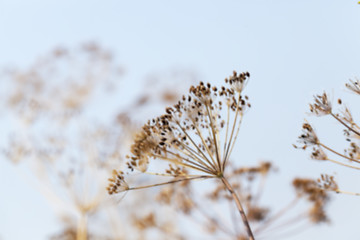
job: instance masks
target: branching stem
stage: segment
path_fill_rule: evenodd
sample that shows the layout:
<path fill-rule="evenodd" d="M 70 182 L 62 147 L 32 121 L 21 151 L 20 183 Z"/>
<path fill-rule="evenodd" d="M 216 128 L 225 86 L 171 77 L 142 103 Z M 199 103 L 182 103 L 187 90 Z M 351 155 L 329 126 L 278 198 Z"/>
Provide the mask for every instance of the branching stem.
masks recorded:
<path fill-rule="evenodd" d="M 243 222 L 245 226 L 247 234 L 250 240 L 255 240 L 255 238 L 254 237 L 246 215 L 239 198 L 235 191 L 234 190 L 231 185 L 223 175 L 221 178 L 221 179 L 224 184 L 226 188 L 229 192 L 233 198 L 235 202 L 242 219 Z"/>
<path fill-rule="evenodd" d="M 343 121 L 335 114 L 331 113 L 332 118 L 333 117 L 343 125 L 349 130 L 359 136 L 360 136 L 360 133 L 351 127 L 349 126 Z"/>

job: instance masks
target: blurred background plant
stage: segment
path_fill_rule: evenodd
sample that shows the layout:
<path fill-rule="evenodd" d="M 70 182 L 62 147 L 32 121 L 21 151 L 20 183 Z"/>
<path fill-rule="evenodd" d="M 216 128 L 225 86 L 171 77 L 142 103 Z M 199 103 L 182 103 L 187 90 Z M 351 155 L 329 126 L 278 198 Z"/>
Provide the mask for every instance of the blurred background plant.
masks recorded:
<path fill-rule="evenodd" d="M 269 162 L 260 162 L 257 166 L 247 167 L 236 167 L 230 164 L 228 170 L 228 180 L 238 194 L 244 206 L 246 214 L 255 237 L 255 239 L 284 239 L 299 234 L 308 229 L 321 223 L 329 223 L 325 208 L 330 197 L 323 191 L 317 188 L 316 180 L 304 178 L 295 178 L 292 183 L 294 191 L 289 191 L 289 195 L 294 196 L 290 202 L 284 201 L 275 206 L 268 205 L 266 199 L 268 195 L 263 193 L 266 188 L 271 191 L 272 187 L 266 184 L 272 173 L 276 173 L 276 168 Z M 228 191 L 221 182 L 214 180 L 206 181 L 186 181 L 179 183 L 170 184 L 162 187 L 157 198 L 161 203 L 175 207 L 178 213 L 183 214 L 185 222 L 192 223 L 197 224 L 203 228 L 208 237 L 205 239 L 248 239 L 245 227 L 240 227 L 241 219 L 237 212 L 232 198 Z"/>
<path fill-rule="evenodd" d="M 340 98 L 334 103 L 325 91 L 323 94 L 314 96 L 314 102 L 310 104 L 310 113 L 318 117 L 323 117 L 327 116 L 333 119 L 342 129 L 344 138 L 344 142 L 348 144 L 343 151 L 331 145 L 331 139 L 327 138 L 326 139 L 319 137 L 317 132 L 313 126 L 308 122 L 306 120 L 302 127 L 303 134 L 299 135 L 299 141 L 303 146 L 299 146 L 293 145 L 297 148 L 310 151 L 310 157 L 315 160 L 332 162 L 334 164 L 351 169 L 360 170 L 360 149 L 359 145 L 360 133 L 360 128 L 355 119 L 350 109 L 344 101 Z M 330 175 L 323 173 L 318 180 L 318 187 L 324 190 L 353 195 L 360 195 L 359 192 L 340 189 L 335 179 L 335 175 Z M 360 95 L 360 80 L 354 79 L 345 84 L 346 90 L 354 95 Z"/>
<path fill-rule="evenodd" d="M 156 213 L 152 210 L 153 202 L 146 203 L 142 199 L 151 198 L 145 191 L 142 195 L 129 196 L 130 200 L 119 205 L 120 198 L 110 198 L 105 193 L 108 175 L 112 169 L 121 166 L 123 153 L 128 146 L 136 127 L 136 118 L 142 117 L 136 112 L 142 109 L 154 111 L 166 103 L 172 102 L 181 87 L 168 87 L 174 83 L 164 82 L 166 76 L 151 75 L 140 91 L 134 91 L 134 99 L 125 99 L 121 97 L 122 91 L 127 91 L 128 83 L 124 82 L 124 69 L 112 55 L 111 52 L 94 43 L 87 43 L 75 48 L 57 48 L 39 59 L 26 70 L 8 69 L 2 72 L 2 108 L 6 114 L 8 126 L 7 132 L 8 140 L 2 152 L 7 160 L 25 169 L 27 174 L 18 173 L 28 183 L 34 183 L 36 188 L 44 195 L 61 221 L 61 232 L 53 235 L 50 239 L 165 239 L 169 236 L 177 237 L 178 233 L 173 221 L 158 218 L 158 214 L 164 215 L 162 208 L 158 208 Z M 194 75 L 190 72 L 171 71 L 168 75 L 175 79 L 180 77 L 183 82 L 193 81 Z M 154 229 L 148 237 L 146 232 L 148 228 Z M 145 84 L 151 84 L 152 92 L 146 91 L 149 86 Z M 37 177 L 39 181 L 34 181 L 33 177 Z"/>

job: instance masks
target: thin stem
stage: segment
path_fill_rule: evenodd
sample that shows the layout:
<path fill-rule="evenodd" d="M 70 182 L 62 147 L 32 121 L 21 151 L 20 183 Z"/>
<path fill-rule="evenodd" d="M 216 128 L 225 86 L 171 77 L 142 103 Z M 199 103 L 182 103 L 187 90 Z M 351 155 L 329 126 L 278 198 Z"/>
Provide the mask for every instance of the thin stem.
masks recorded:
<path fill-rule="evenodd" d="M 269 229 L 264 232 L 261 233 L 263 234 L 269 234 L 269 232 L 272 232 L 276 230 L 278 231 L 284 228 L 285 227 L 290 227 L 292 225 L 302 221 L 306 220 L 307 213 L 302 213 L 298 215 L 293 217 L 293 218 L 288 219 L 283 221 L 284 222 L 280 224 Z"/>
<path fill-rule="evenodd" d="M 86 213 L 82 212 L 81 213 L 81 214 L 77 228 L 76 236 L 76 240 L 86 240 L 87 238 L 87 224 Z"/>
<path fill-rule="evenodd" d="M 202 145 L 205 147 L 206 151 L 210 157 L 212 161 L 212 166 L 213 164 L 214 168 L 216 171 L 220 171 L 220 167 L 218 170 L 217 166 L 219 165 L 217 165 L 215 160 L 212 154 L 212 153 L 208 147 L 208 145 L 207 145 L 205 140 L 200 130 L 194 121 L 193 120 L 193 124 L 196 130 L 198 135 L 200 138 L 202 142 Z"/>
<path fill-rule="evenodd" d="M 284 207 L 280 210 L 274 215 L 268 219 L 264 221 L 262 225 L 253 231 L 256 233 L 257 232 L 261 232 L 263 231 L 280 218 L 298 203 L 299 199 L 298 197 L 293 199 L 288 205 Z"/>
<path fill-rule="evenodd" d="M 235 145 L 240 129 L 243 117 L 243 116 L 242 112 L 239 120 L 239 124 L 237 129 L 236 132 L 233 143 L 232 143 L 228 156 L 227 154 L 227 159 L 224 160 L 224 168 L 227 160 L 228 162 L 228 159 L 230 156 Z"/>
<path fill-rule="evenodd" d="M 337 193 L 340 193 L 350 195 L 360 196 L 360 193 L 353 192 L 345 191 L 339 189 L 335 189 L 337 190 L 333 190 Z"/>
<path fill-rule="evenodd" d="M 193 169 L 209 174 L 214 174 L 207 169 L 205 169 L 202 165 L 201 167 L 197 167 L 193 165 L 182 162 L 178 160 L 163 156 L 154 154 L 151 154 L 152 157 L 164 160 L 175 164 L 176 165 L 178 165 L 186 167 Z"/>
<path fill-rule="evenodd" d="M 360 170 L 360 167 L 357 167 L 346 164 L 332 159 L 327 158 L 326 160 L 327 160 L 340 165 L 351 168 L 358 170 Z"/>
<path fill-rule="evenodd" d="M 360 129 L 359 125 L 354 122 L 349 109 L 346 106 L 343 112 L 342 110 L 342 115 L 344 116 L 343 118 L 346 122 L 350 123 L 351 127 L 355 127 L 354 126 L 358 129 Z M 348 116 L 348 117 L 346 116 L 347 114 Z"/>
<path fill-rule="evenodd" d="M 197 177 L 183 178 L 170 181 L 161 183 L 148 185 L 135 187 L 130 187 L 125 191 L 133 190 L 137 190 L 149 188 L 159 186 L 170 184 L 176 183 L 179 182 L 188 180 L 203 179 L 214 178 L 214 176 L 201 176 Z"/>
<path fill-rule="evenodd" d="M 210 122 L 211 131 L 213 136 L 213 142 L 214 140 L 216 154 L 217 162 L 220 171 L 224 171 L 222 170 L 222 166 L 220 160 L 220 149 L 218 147 L 218 138 L 216 133 L 215 132 L 215 126 L 213 122 L 213 118 L 211 110 L 211 106 L 209 107 L 206 105 L 207 114 Z"/>
<path fill-rule="evenodd" d="M 230 235 L 234 235 L 234 233 L 224 224 L 220 224 L 221 222 L 225 222 L 218 219 L 221 215 L 219 217 L 219 215 L 215 217 L 211 216 L 208 213 L 207 209 L 205 210 L 203 204 L 197 204 L 194 200 L 194 206 L 196 210 L 197 210 L 202 214 L 204 218 L 217 226 L 219 230 L 220 230 L 226 234 Z"/>
<path fill-rule="evenodd" d="M 231 185 L 227 180 L 225 177 L 221 177 L 221 179 L 224 184 L 226 188 L 229 192 L 233 198 L 235 202 L 244 224 L 247 232 L 247 234 L 250 240 L 255 240 L 250 225 L 240 201 L 239 197 L 238 196 L 235 192 Z"/>
<path fill-rule="evenodd" d="M 163 173 L 150 172 L 147 171 L 143 173 L 145 174 L 158 176 L 167 177 L 174 177 L 174 175 L 173 174 Z M 205 175 L 192 175 L 188 174 L 184 175 L 180 174 L 178 177 L 184 176 L 185 177 L 201 177 Z"/>
<path fill-rule="evenodd" d="M 332 118 L 333 117 L 343 125 L 349 130 L 356 134 L 356 135 L 360 136 L 360 133 L 351 127 L 349 126 L 337 116 L 335 114 L 331 113 Z"/>
<path fill-rule="evenodd" d="M 340 153 L 321 143 L 318 144 L 323 147 L 329 151 L 335 154 L 348 160 L 351 161 L 358 163 L 360 163 L 360 161 L 346 156 L 346 155 Z"/>
<path fill-rule="evenodd" d="M 215 165 L 210 161 L 202 150 L 198 147 L 194 141 L 188 134 L 185 130 L 180 124 L 180 122 L 175 120 L 175 122 L 181 130 L 187 137 L 193 145 L 199 152 L 202 156 L 203 154 L 204 160 L 206 160 L 215 170 Z M 196 125 L 194 121 L 192 121 L 193 125 L 196 127 Z M 196 128 L 197 132 L 199 133 L 197 134 L 200 134 L 198 128 Z M 213 157 L 210 155 L 211 158 Z M 213 161 L 214 163 L 214 160 L 212 159 Z M 201 135 L 200 136 L 201 138 Z"/>
<path fill-rule="evenodd" d="M 272 236 L 272 239 L 285 239 L 290 236 L 294 236 L 295 235 L 303 232 L 310 227 L 310 223 L 308 222 L 300 221 L 296 224 L 300 225 L 295 228 L 296 227 L 292 227 L 292 229 L 286 228 L 285 232 L 279 233 L 274 236 Z M 268 233 L 267 235 L 269 235 Z"/>
<path fill-rule="evenodd" d="M 223 168 L 225 168 L 226 162 L 229 157 L 229 152 L 230 148 L 233 138 L 234 131 L 236 126 L 238 115 L 240 108 L 239 110 L 240 96 L 241 96 L 239 93 L 239 98 L 237 102 L 235 114 L 235 116 L 232 128 L 231 134 L 229 140 L 228 144 L 227 142 L 227 138 L 225 142 L 229 145 L 226 146 L 226 152 L 224 153 Z"/>
<path fill-rule="evenodd" d="M 183 153 L 191 158 L 192 158 L 198 162 L 198 163 L 203 165 L 207 167 L 205 168 L 212 169 L 213 169 L 213 166 L 211 164 L 210 166 L 208 161 L 204 162 L 201 158 L 201 156 L 193 149 L 180 141 L 179 140 L 179 144 L 185 149 L 181 149 L 180 147 L 176 147 L 179 151 L 183 152 Z"/>
<path fill-rule="evenodd" d="M 266 178 L 263 174 L 260 181 L 260 182 L 258 186 L 257 191 L 253 198 L 253 202 L 256 204 L 257 204 L 264 191 L 262 190 L 265 188 Z"/>
<path fill-rule="evenodd" d="M 206 169 L 207 165 L 202 165 L 195 160 L 196 161 L 190 160 L 189 157 L 192 159 L 193 159 L 192 156 L 187 155 L 184 151 L 180 150 L 184 155 L 188 157 L 187 158 L 177 153 L 175 153 L 166 149 L 163 151 L 167 154 L 170 154 L 176 158 L 175 160 L 175 161 L 179 161 L 177 159 L 182 159 L 189 164 L 192 164 L 197 167 L 202 169 L 207 170 L 208 173 L 212 172 L 209 170 L 212 170 L 207 168 Z M 167 158 L 167 156 L 162 157 L 165 158 Z"/>
<path fill-rule="evenodd" d="M 226 128 L 226 132 L 224 145 L 224 149 L 223 151 L 225 155 L 227 143 L 228 137 L 229 124 L 230 116 L 230 106 L 231 105 L 227 104 L 227 115 Z"/>

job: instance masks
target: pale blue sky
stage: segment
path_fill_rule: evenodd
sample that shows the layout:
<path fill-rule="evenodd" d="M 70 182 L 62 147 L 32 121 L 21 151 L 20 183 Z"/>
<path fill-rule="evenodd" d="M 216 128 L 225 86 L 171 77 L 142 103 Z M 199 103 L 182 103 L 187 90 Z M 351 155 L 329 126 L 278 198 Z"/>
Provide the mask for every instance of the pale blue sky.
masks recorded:
<path fill-rule="evenodd" d="M 252 76 L 247 88 L 253 107 L 245 119 L 238 145 L 248 147 L 239 150 L 244 158 L 238 160 L 249 163 L 262 159 L 272 159 L 281 171 L 272 184 L 283 184 L 268 190 L 274 192 L 269 202 L 276 203 L 288 190 L 286 181 L 295 176 L 319 177 L 319 173 L 338 173 L 338 178 L 345 188 L 356 189 L 356 184 L 350 184 L 359 180 L 358 173 L 330 165 L 309 160 L 307 154 L 291 147 L 300 133 L 302 120 L 309 117 L 305 114 L 312 95 L 327 90 L 336 95 L 344 95 L 344 84 L 349 78 L 360 77 L 360 5 L 355 1 L 284 1 L 276 0 L 228 1 L 82 1 L 0 0 L 0 66 L 26 66 L 38 56 L 59 45 L 74 46 L 90 40 L 97 41 L 114 52 L 127 71 L 127 79 L 132 80 L 124 85 L 130 87 L 151 73 L 179 67 L 196 71 L 203 80 L 221 84 L 224 78 L 234 70 L 250 72 Z M 11 165 L 0 160 L 0 188 L 3 192 L 0 207 L 0 239 L 43 239 L 57 228 L 45 200 L 33 193 L 23 180 L 13 176 L 16 172 Z M 356 239 L 360 234 L 357 224 L 360 214 L 359 198 L 346 196 L 336 196 L 329 209 L 334 222 L 328 227 L 315 228 L 290 239 Z M 324 121 L 324 136 L 337 136 L 330 131 L 342 134 L 334 123 Z M 14 188 L 22 188 L 24 192 L 19 192 Z"/>

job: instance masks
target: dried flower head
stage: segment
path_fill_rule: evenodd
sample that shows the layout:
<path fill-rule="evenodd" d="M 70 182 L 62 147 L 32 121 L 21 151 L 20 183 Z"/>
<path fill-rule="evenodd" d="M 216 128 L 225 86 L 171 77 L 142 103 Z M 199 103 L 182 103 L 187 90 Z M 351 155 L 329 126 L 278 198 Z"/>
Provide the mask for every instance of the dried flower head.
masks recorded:
<path fill-rule="evenodd" d="M 350 142 L 350 144 L 349 148 L 345 150 L 345 154 L 346 152 L 348 156 L 352 159 L 356 160 L 360 160 L 360 149 L 359 145 L 355 142 Z"/>
<path fill-rule="evenodd" d="M 128 184 L 125 182 L 124 177 L 124 173 L 121 171 L 113 170 L 112 176 L 113 177 L 109 178 L 109 187 L 108 185 L 107 190 L 110 195 L 115 193 L 119 193 L 128 190 L 129 188 Z"/>
<path fill-rule="evenodd" d="M 336 181 L 335 180 L 334 176 L 332 176 L 325 174 L 321 174 L 321 177 L 317 180 L 319 187 L 325 190 L 330 191 L 338 191 L 338 185 Z"/>
<path fill-rule="evenodd" d="M 345 85 L 348 89 L 356 94 L 359 94 L 360 96 L 360 82 L 357 78 L 355 81 L 351 80 L 350 79 L 350 83 L 346 83 Z"/>
<path fill-rule="evenodd" d="M 222 88 L 212 87 L 210 83 L 205 84 L 201 81 L 199 85 L 190 87 L 190 94 L 184 97 L 176 104 L 172 107 L 166 108 L 166 114 L 153 119 L 143 126 L 142 131 L 137 135 L 134 143 L 131 148 L 131 155 L 128 163 L 129 169 L 137 169 L 143 172 L 147 171 L 147 165 L 153 160 L 163 160 L 170 163 L 170 168 L 165 172 L 173 176 L 186 175 L 183 169 L 195 170 L 207 175 L 214 176 L 220 176 L 223 172 L 232 150 L 238 133 L 241 119 L 245 110 L 248 105 L 246 100 L 241 94 L 250 73 L 245 73 L 237 74 L 235 71 L 233 76 L 226 80 L 231 86 L 230 88 L 220 87 Z M 226 134 L 224 142 L 221 142 L 220 131 L 226 127 Z M 227 117 L 226 121 L 222 119 L 221 111 L 227 111 L 225 115 Z M 177 172 L 171 169 L 173 165 L 177 166 Z M 234 121 L 231 122 L 230 116 Z"/>
<path fill-rule="evenodd" d="M 175 180 L 139 187 L 129 188 L 123 180 L 123 176 L 113 178 L 108 188 L 110 194 L 115 193 L 118 187 L 122 190 L 138 189 L 195 179 L 219 178 L 234 200 L 244 223 L 249 238 L 254 239 L 252 232 L 238 196 L 231 185 L 224 176 L 224 172 L 233 149 L 239 132 L 242 119 L 245 111 L 250 105 L 247 96 L 242 96 L 242 92 L 250 76 L 248 72 L 238 74 L 235 70 L 232 75 L 224 81 L 231 86 L 218 88 L 208 83 L 201 82 L 195 86 L 191 86 L 187 96 L 183 96 L 173 107 L 166 108 L 166 113 L 149 121 L 142 127 L 142 131 L 136 136 L 131 148 L 131 153 L 127 164 L 130 170 L 136 169 L 142 172 L 160 176 L 175 177 Z M 148 171 L 152 162 L 162 163 L 167 162 L 165 171 L 153 173 Z M 187 202 L 184 206 L 191 208 L 192 202 Z M 221 135 L 223 128 L 225 132 Z"/>
<path fill-rule="evenodd" d="M 315 160 L 328 160 L 328 156 L 327 155 L 323 149 L 319 147 L 313 147 L 310 157 Z"/>
<path fill-rule="evenodd" d="M 232 76 L 229 77 L 229 79 L 225 79 L 226 84 L 228 81 L 229 83 L 235 91 L 239 92 L 240 93 L 242 92 L 247 83 L 247 78 L 250 77 L 250 74 L 247 72 L 239 75 L 234 71 Z"/>
<path fill-rule="evenodd" d="M 321 95 L 318 95 L 314 96 L 315 103 L 311 104 L 310 105 L 310 112 L 318 116 L 321 116 L 331 114 L 332 110 L 332 105 L 330 101 L 329 101 L 326 93 L 325 92 Z"/>
<path fill-rule="evenodd" d="M 302 127 L 303 134 L 299 136 L 299 141 L 303 143 L 304 144 L 302 148 L 305 149 L 309 146 L 317 145 L 319 144 L 319 140 L 316 133 L 312 127 L 309 123 L 305 122 Z"/>

